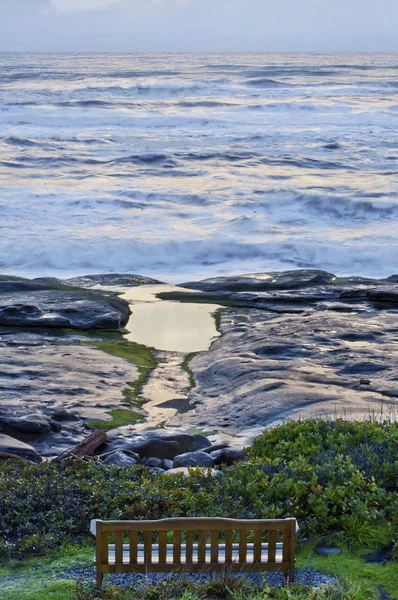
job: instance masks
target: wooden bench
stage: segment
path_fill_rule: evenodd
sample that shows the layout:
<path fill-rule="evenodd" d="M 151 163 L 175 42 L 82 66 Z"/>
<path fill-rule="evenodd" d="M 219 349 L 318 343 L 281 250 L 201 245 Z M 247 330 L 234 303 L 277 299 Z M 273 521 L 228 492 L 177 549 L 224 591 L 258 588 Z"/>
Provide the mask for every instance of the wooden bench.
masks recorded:
<path fill-rule="evenodd" d="M 273 520 L 249 520 L 221 518 L 172 518 L 159 520 L 109 521 L 98 520 L 92 521 L 90 531 L 96 538 L 96 554 L 97 588 L 102 587 L 103 575 L 107 573 L 192 572 L 248 572 L 265 571 L 282 572 L 286 584 L 292 585 L 294 581 L 295 548 L 297 525 L 296 519 L 292 518 Z M 114 537 L 114 543 L 109 543 L 109 533 Z M 123 543 L 127 539 L 129 543 Z"/>

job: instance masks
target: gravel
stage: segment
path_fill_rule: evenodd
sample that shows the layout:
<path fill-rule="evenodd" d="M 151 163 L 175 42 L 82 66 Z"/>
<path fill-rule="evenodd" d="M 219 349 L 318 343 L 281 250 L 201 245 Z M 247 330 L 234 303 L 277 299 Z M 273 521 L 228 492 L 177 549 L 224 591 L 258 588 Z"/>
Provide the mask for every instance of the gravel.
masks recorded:
<path fill-rule="evenodd" d="M 119 587 L 144 587 L 153 585 L 157 582 L 169 579 L 176 579 L 181 578 L 198 583 L 204 583 L 213 578 L 218 578 L 220 574 L 214 573 L 194 573 L 172 574 L 152 573 L 144 574 L 132 573 L 130 574 L 111 574 L 104 577 L 104 586 L 111 585 L 115 585 Z M 295 570 L 295 582 L 299 584 L 317 587 L 324 584 L 328 584 L 335 581 L 335 577 L 325 573 L 308 568 L 300 568 Z M 90 566 L 82 566 L 64 570 L 60 569 L 57 573 L 60 577 L 69 579 L 80 580 L 86 585 L 91 587 L 95 585 L 95 568 Z M 234 577 L 244 577 L 254 584 L 261 586 L 265 584 L 273 585 L 283 585 L 283 577 L 281 573 L 261 573 L 235 573 L 231 575 Z"/>

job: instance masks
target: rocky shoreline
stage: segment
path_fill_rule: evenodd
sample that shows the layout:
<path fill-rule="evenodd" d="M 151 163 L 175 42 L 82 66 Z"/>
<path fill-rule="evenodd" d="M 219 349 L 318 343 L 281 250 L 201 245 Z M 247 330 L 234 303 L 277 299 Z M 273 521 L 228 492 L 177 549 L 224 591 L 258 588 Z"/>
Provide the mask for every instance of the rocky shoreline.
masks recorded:
<path fill-rule="evenodd" d="M 340 278 L 322 271 L 304 270 L 217 278 L 182 284 L 179 290 L 160 294 L 160 298 L 182 302 L 213 303 L 224 307 L 218 318 L 219 336 L 207 351 L 181 358 L 186 374 L 171 361 L 175 354 L 134 345 L 124 339 L 124 328 L 130 313 L 129 304 L 119 297 L 120 291 L 133 286 L 159 284 L 155 280 L 134 275 L 93 275 L 62 281 L 54 279 L 31 280 L 0 275 L 0 452 L 10 452 L 35 460 L 55 456 L 78 443 L 92 431 L 93 424 L 118 418 L 108 426 L 108 441 L 101 454 L 127 452 L 126 457 L 141 463 L 144 459 L 173 460 L 169 468 L 185 468 L 185 464 L 174 465 L 176 457 L 187 452 L 179 450 L 173 457 L 144 456 L 133 449 L 159 435 L 164 436 L 205 433 L 206 445 L 188 452 L 199 452 L 211 458 L 199 457 L 205 467 L 218 465 L 214 452 L 226 452 L 224 448 L 213 449 L 214 445 L 232 442 L 237 451 L 264 427 L 296 417 L 396 418 L 398 402 L 397 368 L 398 364 L 398 275 L 379 280 L 350 277 Z M 145 406 L 156 373 L 159 380 L 167 372 L 167 385 L 175 388 L 177 401 L 168 404 L 176 409 L 165 413 L 161 428 L 154 427 Z M 170 368 L 156 372 L 156 364 L 166 364 L 170 358 Z M 163 469 L 165 464 L 152 460 L 148 467 Z M 131 422 L 119 421 L 127 416 Z"/>

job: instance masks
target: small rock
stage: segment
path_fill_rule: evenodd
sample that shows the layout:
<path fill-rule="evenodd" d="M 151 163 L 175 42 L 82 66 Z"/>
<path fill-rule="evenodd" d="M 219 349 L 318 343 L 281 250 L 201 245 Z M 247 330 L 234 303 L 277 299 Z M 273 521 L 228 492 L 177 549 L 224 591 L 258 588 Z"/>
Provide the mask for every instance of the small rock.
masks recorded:
<path fill-rule="evenodd" d="M 341 549 L 337 547 L 320 546 L 316 548 L 316 553 L 321 556 L 323 556 L 340 555 L 342 551 Z"/>
<path fill-rule="evenodd" d="M 371 380 L 366 378 L 361 378 L 360 380 L 360 384 L 363 385 L 369 385 L 371 384 Z"/>
<path fill-rule="evenodd" d="M 80 420 L 78 416 L 72 413 L 70 413 L 63 409 L 61 409 L 53 412 L 51 416 L 53 420 L 60 421 L 69 421 L 67 420 L 75 421 Z"/>
<path fill-rule="evenodd" d="M 117 464 L 125 466 L 129 466 L 137 464 L 137 460 L 133 457 L 126 454 L 122 451 L 115 451 L 107 456 L 103 461 L 103 464 L 108 465 Z"/>
<path fill-rule="evenodd" d="M 173 468 L 173 461 L 168 459 L 163 459 L 162 463 L 162 467 L 166 470 L 169 470 Z"/>
<path fill-rule="evenodd" d="M 149 457 L 145 462 L 145 466 L 150 467 L 162 468 L 163 464 L 163 463 L 162 459 L 154 457 Z"/>
<path fill-rule="evenodd" d="M 393 555 L 393 546 L 387 547 L 376 551 L 369 554 L 364 557 L 366 563 L 378 563 L 384 565 L 392 559 Z"/>
<path fill-rule="evenodd" d="M 189 452 L 175 457 L 173 464 L 173 468 L 184 467 L 194 467 L 198 466 L 203 467 L 213 467 L 213 460 L 209 454 L 202 452 Z"/>
<path fill-rule="evenodd" d="M 167 473 L 166 472 L 164 469 L 157 467 L 148 467 L 149 470 L 153 472 L 163 473 Z"/>
<path fill-rule="evenodd" d="M 213 460 L 215 465 L 224 464 L 228 466 L 232 465 L 236 461 L 244 460 L 246 456 L 244 451 L 240 449 L 226 448 L 217 450 L 210 453 L 210 456 Z"/>

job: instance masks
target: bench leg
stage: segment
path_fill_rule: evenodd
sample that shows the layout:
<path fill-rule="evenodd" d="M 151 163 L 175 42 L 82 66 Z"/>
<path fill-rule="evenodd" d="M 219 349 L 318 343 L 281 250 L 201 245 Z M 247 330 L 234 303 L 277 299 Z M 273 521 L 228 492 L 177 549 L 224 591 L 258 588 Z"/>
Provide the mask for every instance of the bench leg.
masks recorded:
<path fill-rule="evenodd" d="M 101 589 L 103 581 L 103 575 L 101 571 L 99 570 L 97 570 L 96 579 L 96 585 L 97 589 Z"/>
<path fill-rule="evenodd" d="M 284 581 L 285 586 L 290 586 L 294 585 L 294 569 L 289 570 L 283 573 Z"/>

